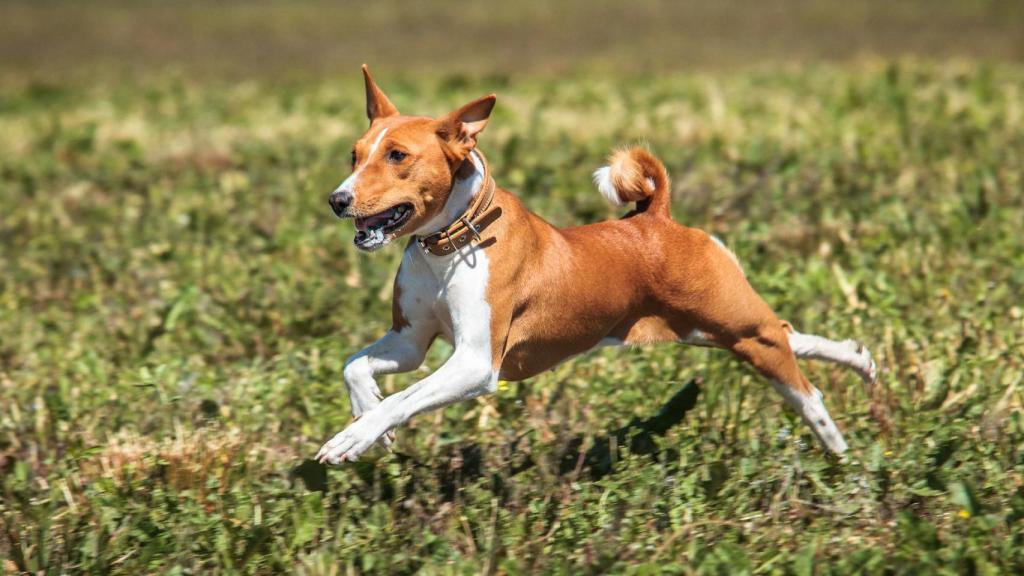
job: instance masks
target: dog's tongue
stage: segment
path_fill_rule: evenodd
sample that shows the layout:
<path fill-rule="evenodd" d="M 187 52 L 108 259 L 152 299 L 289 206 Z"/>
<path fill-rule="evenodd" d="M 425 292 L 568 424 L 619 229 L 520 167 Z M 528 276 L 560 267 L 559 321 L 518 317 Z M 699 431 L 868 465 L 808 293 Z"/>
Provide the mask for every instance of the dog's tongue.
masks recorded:
<path fill-rule="evenodd" d="M 355 218 L 355 225 L 357 230 L 364 231 L 373 226 L 387 222 L 390 216 L 390 209 L 389 211 L 364 218 Z"/>

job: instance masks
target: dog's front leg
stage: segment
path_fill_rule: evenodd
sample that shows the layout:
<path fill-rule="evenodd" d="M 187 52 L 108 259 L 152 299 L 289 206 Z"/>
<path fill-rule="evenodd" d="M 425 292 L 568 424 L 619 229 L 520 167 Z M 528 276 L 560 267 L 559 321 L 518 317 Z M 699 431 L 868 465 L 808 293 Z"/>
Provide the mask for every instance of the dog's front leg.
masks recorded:
<path fill-rule="evenodd" d="M 482 357 L 476 352 L 460 353 L 457 349 L 452 357 L 434 373 L 404 390 L 385 398 L 379 405 L 365 413 L 322 447 L 315 458 L 321 462 L 337 464 L 346 460 L 355 460 L 376 441 L 389 430 L 405 423 L 415 415 L 442 407 L 459 400 L 469 399 L 495 391 L 497 382 L 497 374 L 492 368 L 490 358 Z"/>
<path fill-rule="evenodd" d="M 423 361 L 433 335 L 428 331 L 410 326 L 400 331 L 390 330 L 381 338 L 347 360 L 343 373 L 349 395 L 352 414 L 355 419 L 377 406 L 383 398 L 374 376 L 381 374 L 386 374 L 412 371 L 419 367 Z"/>

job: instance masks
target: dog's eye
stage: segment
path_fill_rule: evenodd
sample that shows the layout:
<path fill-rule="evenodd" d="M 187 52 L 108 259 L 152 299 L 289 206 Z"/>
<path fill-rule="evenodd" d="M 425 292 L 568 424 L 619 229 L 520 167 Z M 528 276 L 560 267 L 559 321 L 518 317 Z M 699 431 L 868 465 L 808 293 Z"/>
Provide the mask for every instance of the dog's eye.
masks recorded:
<path fill-rule="evenodd" d="M 388 160 L 394 163 L 399 163 L 407 157 L 406 153 L 396 149 L 390 151 L 388 155 Z"/>
<path fill-rule="evenodd" d="M 354 149 L 351 153 L 351 164 L 354 169 L 356 163 L 357 157 L 356 152 Z"/>

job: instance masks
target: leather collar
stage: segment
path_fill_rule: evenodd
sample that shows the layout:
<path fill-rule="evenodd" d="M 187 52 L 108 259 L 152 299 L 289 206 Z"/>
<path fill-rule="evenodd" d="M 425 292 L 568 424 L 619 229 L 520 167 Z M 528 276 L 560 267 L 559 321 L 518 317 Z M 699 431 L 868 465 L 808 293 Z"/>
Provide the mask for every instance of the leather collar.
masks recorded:
<path fill-rule="evenodd" d="M 474 151 L 480 159 L 484 171 L 483 184 L 465 212 L 451 224 L 444 228 L 431 234 L 415 239 L 425 251 L 437 256 L 443 256 L 455 253 L 474 239 L 480 241 L 480 233 L 488 226 L 500 217 L 501 213 L 500 206 L 489 210 L 494 195 L 496 184 L 490 173 L 489 166 L 482 153 Z"/>

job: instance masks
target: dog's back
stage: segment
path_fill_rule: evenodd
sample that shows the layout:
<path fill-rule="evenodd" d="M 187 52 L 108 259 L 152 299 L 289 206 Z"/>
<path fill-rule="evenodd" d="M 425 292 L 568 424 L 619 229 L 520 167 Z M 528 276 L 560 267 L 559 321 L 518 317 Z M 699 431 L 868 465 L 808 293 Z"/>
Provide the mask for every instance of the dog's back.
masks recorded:
<path fill-rule="evenodd" d="M 509 314 L 501 368 L 503 379 L 526 378 L 601 343 L 642 344 L 671 341 L 728 348 L 742 336 L 755 335 L 767 324 L 781 327 L 781 323 L 751 287 L 731 253 L 703 231 L 682 225 L 670 219 L 670 182 L 662 163 L 642 147 L 615 152 L 608 165 L 595 173 L 595 182 L 602 195 L 617 206 L 634 201 L 637 207 L 621 219 L 561 229 L 557 229 L 526 209 L 503 190 L 501 202 L 510 204 L 503 225 L 495 231 L 497 241 L 488 251 L 491 262 L 504 262 L 490 271 L 505 277 L 494 279 L 487 299 Z"/>

